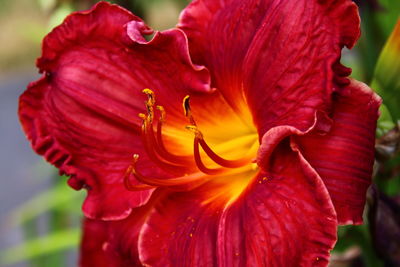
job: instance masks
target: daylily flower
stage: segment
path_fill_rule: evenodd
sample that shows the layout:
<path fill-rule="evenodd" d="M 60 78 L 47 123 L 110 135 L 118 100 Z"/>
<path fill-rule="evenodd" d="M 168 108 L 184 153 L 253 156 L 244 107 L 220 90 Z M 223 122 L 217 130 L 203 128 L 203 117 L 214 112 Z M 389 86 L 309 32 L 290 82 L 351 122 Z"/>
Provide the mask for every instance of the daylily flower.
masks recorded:
<path fill-rule="evenodd" d="M 89 218 L 85 224 L 81 264 L 87 266 L 135 266 L 141 264 L 151 266 L 327 266 L 330 251 L 336 242 L 337 224 L 361 224 L 366 191 L 370 183 L 374 153 L 374 138 L 380 100 L 366 85 L 348 78 L 351 71 L 340 64 L 341 49 L 345 46 L 351 49 L 359 36 L 359 18 L 356 5 L 349 0 L 221 0 L 194 0 L 182 13 L 177 28 L 157 33 L 148 42 L 144 36 L 154 33 L 142 20 L 120 7 L 102 2 L 89 11 L 74 13 L 44 39 L 42 55 L 36 63 L 44 77 L 31 84 L 20 99 L 19 115 L 24 129 L 35 151 L 70 177 L 67 183 L 75 189 L 86 188 L 88 194 L 83 206 L 84 214 Z"/>

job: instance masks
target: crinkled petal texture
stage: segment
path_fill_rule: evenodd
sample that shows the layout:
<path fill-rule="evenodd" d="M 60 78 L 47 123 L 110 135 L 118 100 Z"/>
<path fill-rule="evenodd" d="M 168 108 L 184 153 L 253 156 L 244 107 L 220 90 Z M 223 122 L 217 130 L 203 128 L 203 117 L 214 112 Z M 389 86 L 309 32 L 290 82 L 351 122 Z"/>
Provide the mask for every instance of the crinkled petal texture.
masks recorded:
<path fill-rule="evenodd" d="M 366 190 L 371 180 L 376 122 L 380 100 L 370 89 L 350 81 L 346 77 L 352 71 L 339 64 L 341 49 L 345 46 L 351 48 L 360 35 L 358 10 L 353 2 L 345 0 L 308 1 L 250 0 L 246 1 L 236 0 L 197 0 L 188 6 L 181 15 L 179 26 L 188 36 L 191 53 L 196 63 L 206 64 L 212 75 L 214 86 L 218 88 L 232 106 L 240 110 L 241 104 L 249 106 L 261 140 L 258 161 L 262 167 L 268 159 L 275 146 L 288 135 L 307 135 L 296 139 L 303 154 L 312 167 L 316 169 L 326 185 L 334 202 L 340 224 L 361 223 Z M 218 37 L 218 42 L 209 41 Z"/>
<path fill-rule="evenodd" d="M 238 199 L 228 202 L 224 195 L 211 199 L 214 191 L 222 190 L 215 184 L 207 184 L 189 193 L 174 193 L 158 203 L 142 228 L 139 239 L 139 256 L 143 263 L 152 266 L 326 266 L 329 258 L 329 252 L 336 240 L 336 215 L 328 193 L 317 173 L 310 166 L 299 153 L 290 149 L 288 142 L 284 142 L 273 154 L 266 172 L 261 172 Z"/>
<path fill-rule="evenodd" d="M 333 99 L 333 123 L 331 131 L 327 134 L 322 135 L 315 131 L 313 131 L 303 136 L 296 138 L 296 142 L 304 156 L 322 178 L 330 194 L 338 216 L 338 220 L 340 224 L 362 224 L 362 215 L 366 198 L 366 191 L 371 182 L 371 177 L 374 160 L 375 131 L 378 114 L 378 109 L 381 102 L 380 98 L 369 89 L 366 85 L 356 81 L 352 81 L 350 85 L 344 88 L 335 95 Z"/>
<path fill-rule="evenodd" d="M 44 40 L 42 57 L 38 59 L 37 65 L 44 74 L 41 79 L 30 84 L 27 91 L 20 97 L 19 115 L 24 129 L 35 151 L 42 155 L 51 163 L 58 167 L 61 173 L 72 175 L 68 184 L 77 189 L 84 187 L 88 189 L 88 196 L 83 207 L 85 215 L 91 218 L 100 218 L 109 220 L 120 219 L 128 216 L 132 208 L 142 205 L 149 199 L 152 190 L 130 192 L 125 189 L 122 179 L 134 153 L 141 153 L 141 167 L 159 175 L 163 173 L 158 166 L 148 159 L 144 151 L 140 136 L 141 121 L 137 114 L 146 111 L 144 103 L 146 97 L 141 90 L 145 88 L 151 88 L 157 91 L 158 104 L 164 105 L 169 114 L 182 114 L 182 98 L 190 92 L 209 92 L 209 74 L 206 69 L 192 64 L 188 53 L 187 40 L 183 32 L 177 29 L 156 33 L 151 42 L 146 42 L 142 34 L 148 34 L 152 31 L 138 18 L 120 7 L 101 2 L 90 11 L 71 14 L 63 24 L 53 30 Z"/>
<path fill-rule="evenodd" d="M 45 74 L 39 81 L 32 83 L 20 101 L 20 119 L 34 149 L 63 172 L 72 175 L 68 183 L 75 188 L 87 187 L 88 193 L 83 210 L 91 218 L 120 221 L 104 223 L 88 220 L 82 249 L 90 255 L 99 255 L 101 261 L 117 266 L 145 264 L 156 266 L 326 266 L 336 238 L 336 223 L 359 223 L 366 188 L 369 184 L 373 155 L 373 139 L 379 99 L 365 87 L 346 79 L 349 71 L 339 64 L 342 46 L 352 47 L 359 35 L 359 19 L 356 6 L 349 0 L 244 0 L 194 0 L 182 13 L 178 29 L 157 33 L 149 43 L 142 36 L 152 32 L 142 21 L 122 8 L 102 2 L 89 11 L 71 15 L 45 39 L 38 66 Z M 188 121 L 182 113 L 182 99 L 190 93 L 192 113 L 207 142 L 224 156 L 245 154 L 247 145 L 239 146 L 237 140 L 250 135 L 251 144 L 257 131 L 260 144 L 256 165 L 251 163 L 229 171 L 223 169 L 221 175 L 210 175 L 195 185 L 186 187 L 162 188 L 162 178 L 184 181 L 199 169 L 193 169 L 204 154 L 197 153 L 196 164 L 189 160 L 187 166 L 170 164 L 170 172 L 162 168 L 168 156 L 156 161 L 150 152 L 151 136 L 142 140 L 140 134 L 151 132 L 150 128 L 142 127 L 137 113 L 146 113 L 144 87 L 156 91 L 157 105 L 164 106 L 169 119 L 164 126 L 168 149 L 193 159 L 193 134 L 183 130 Z M 161 187 L 131 193 L 123 186 L 123 177 L 133 154 L 141 154 L 133 176 Z M 81 259 L 84 266 L 91 261 L 89 256 Z M 89 241 L 97 235 L 101 245 Z M 215 163 L 224 162 L 213 155 Z"/>
<path fill-rule="evenodd" d="M 331 101 L 330 97 L 334 86 L 333 80 L 337 74 L 333 69 L 338 62 L 343 46 L 352 47 L 359 36 L 359 18 L 356 5 L 349 0 L 331 0 L 317 1 L 303 0 L 295 1 L 273 0 L 195 0 L 183 11 L 178 25 L 188 36 L 191 54 L 195 62 L 207 66 L 212 74 L 214 86 L 218 88 L 230 104 L 240 112 L 245 104 L 250 106 L 254 121 L 258 128 L 260 139 L 272 126 L 289 125 L 303 131 L 312 126 L 316 109 L 325 110 L 329 109 Z"/>

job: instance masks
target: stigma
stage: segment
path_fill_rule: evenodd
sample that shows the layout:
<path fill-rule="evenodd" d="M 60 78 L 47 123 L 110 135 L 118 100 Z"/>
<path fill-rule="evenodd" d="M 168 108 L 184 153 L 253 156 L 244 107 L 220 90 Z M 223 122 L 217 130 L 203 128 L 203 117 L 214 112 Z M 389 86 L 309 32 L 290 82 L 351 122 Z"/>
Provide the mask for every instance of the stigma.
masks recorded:
<path fill-rule="evenodd" d="M 243 158 L 232 160 L 223 158 L 214 151 L 208 144 L 193 115 L 191 108 L 189 95 L 185 96 L 182 101 L 183 113 L 189 122 L 185 125 L 182 125 L 185 129 L 193 134 L 193 154 L 178 155 L 168 150 L 164 143 L 163 132 L 164 125 L 167 119 L 167 113 L 164 107 L 156 104 L 156 94 L 150 89 L 147 88 L 142 91 L 148 98 L 144 101 L 146 113 L 139 113 L 138 116 L 142 120 L 141 131 L 142 142 L 148 157 L 162 169 L 174 177 L 167 179 L 166 178 L 160 179 L 152 177 L 148 177 L 144 174 L 138 171 L 137 166 L 140 157 L 139 154 L 134 154 L 131 164 L 127 169 L 124 178 L 125 187 L 129 190 L 134 191 L 141 190 L 163 186 L 173 186 L 185 184 L 203 179 L 206 176 L 218 175 L 233 169 L 254 165 L 254 153 L 246 153 Z M 134 176 L 141 184 L 137 185 L 132 185 L 130 181 L 130 176 Z M 207 156 L 207 163 L 213 162 L 213 168 L 206 166 L 203 160 Z"/>

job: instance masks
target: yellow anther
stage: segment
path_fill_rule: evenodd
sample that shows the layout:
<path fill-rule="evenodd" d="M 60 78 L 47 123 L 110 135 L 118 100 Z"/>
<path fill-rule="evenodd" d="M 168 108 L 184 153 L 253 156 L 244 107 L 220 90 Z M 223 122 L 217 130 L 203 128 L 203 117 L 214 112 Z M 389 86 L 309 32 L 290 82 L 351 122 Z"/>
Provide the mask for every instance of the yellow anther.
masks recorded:
<path fill-rule="evenodd" d="M 201 139 L 203 139 L 203 136 L 200 130 L 198 130 L 198 128 L 196 126 L 192 125 L 189 125 L 185 126 L 186 129 L 194 133 L 196 137 L 196 138 Z"/>
<path fill-rule="evenodd" d="M 183 102 L 183 107 L 185 116 L 189 118 L 191 116 L 190 101 L 190 96 L 188 95 L 184 97 Z"/>
<path fill-rule="evenodd" d="M 153 91 L 147 88 L 145 89 L 143 89 L 142 92 L 146 94 L 148 98 L 147 103 L 147 105 L 152 106 L 155 104 L 155 95 Z"/>
<path fill-rule="evenodd" d="M 140 118 L 144 120 L 146 120 L 146 116 L 147 117 L 145 114 L 141 113 L 140 113 L 138 114 L 139 118 Z"/>
<path fill-rule="evenodd" d="M 160 121 L 163 122 L 164 122 L 166 117 L 166 113 L 164 107 L 159 105 L 155 107 L 160 111 L 161 116 L 160 114 Z"/>
<path fill-rule="evenodd" d="M 192 125 L 196 125 L 196 124 L 193 117 L 191 113 L 190 102 L 190 96 L 188 95 L 184 97 L 182 105 L 184 110 L 184 114 L 189 120 Z"/>
<path fill-rule="evenodd" d="M 139 158 L 139 154 L 135 154 L 134 153 L 133 158 L 134 163 L 136 163 L 137 162 Z"/>
<path fill-rule="evenodd" d="M 142 126 L 142 131 L 146 131 L 145 130 L 147 126 L 147 116 L 145 114 L 141 113 L 140 114 L 139 112 L 138 117 L 142 119 L 142 124 L 141 128 Z"/>

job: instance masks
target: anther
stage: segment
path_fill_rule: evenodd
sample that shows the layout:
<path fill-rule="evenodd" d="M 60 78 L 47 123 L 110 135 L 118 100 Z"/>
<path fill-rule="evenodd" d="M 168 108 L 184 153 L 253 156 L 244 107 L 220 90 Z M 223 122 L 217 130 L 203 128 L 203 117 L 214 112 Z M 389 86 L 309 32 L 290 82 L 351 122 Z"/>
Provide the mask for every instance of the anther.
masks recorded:
<path fill-rule="evenodd" d="M 146 119 L 146 115 L 144 113 L 140 113 L 139 112 L 138 117 L 144 120 Z"/>
<path fill-rule="evenodd" d="M 147 88 L 145 89 L 143 89 L 142 92 L 146 94 L 148 98 L 146 102 L 145 103 L 146 108 L 148 116 L 147 114 L 147 117 L 148 121 L 151 123 L 153 122 L 154 114 L 154 109 L 153 107 L 155 103 L 155 95 L 153 91 Z"/>
<path fill-rule="evenodd" d="M 203 139 L 203 135 L 200 130 L 198 130 L 197 126 L 192 125 L 188 125 L 184 127 L 186 128 L 186 129 L 194 133 L 196 138 L 197 138 L 202 140 Z"/>
<path fill-rule="evenodd" d="M 142 92 L 146 94 L 148 98 L 147 104 L 150 106 L 153 106 L 155 103 L 155 95 L 153 91 L 147 88 L 143 89 Z"/>
<path fill-rule="evenodd" d="M 188 95 L 184 97 L 183 102 L 184 115 L 187 117 L 192 125 L 196 125 L 196 124 L 193 117 L 191 113 L 190 102 L 190 96 Z"/>
<path fill-rule="evenodd" d="M 138 159 L 139 159 L 139 155 L 134 153 L 132 161 L 130 165 L 127 169 L 123 178 L 124 185 L 127 190 L 132 191 L 139 191 L 151 189 L 156 187 L 154 186 L 153 186 L 145 184 L 132 185 L 132 184 L 129 178 L 130 178 L 131 175 L 134 175 L 135 170 L 134 172 L 135 165 Z"/>
<path fill-rule="evenodd" d="M 142 132 L 145 132 L 147 125 L 146 120 L 147 122 L 147 116 L 145 114 L 141 113 L 140 114 L 139 112 L 138 117 L 142 119 L 142 127 L 141 125 L 142 129 Z"/>
<path fill-rule="evenodd" d="M 159 105 L 156 106 L 156 107 L 160 112 L 160 116 L 159 121 L 161 122 L 165 122 L 166 117 L 166 113 L 164 107 Z"/>

